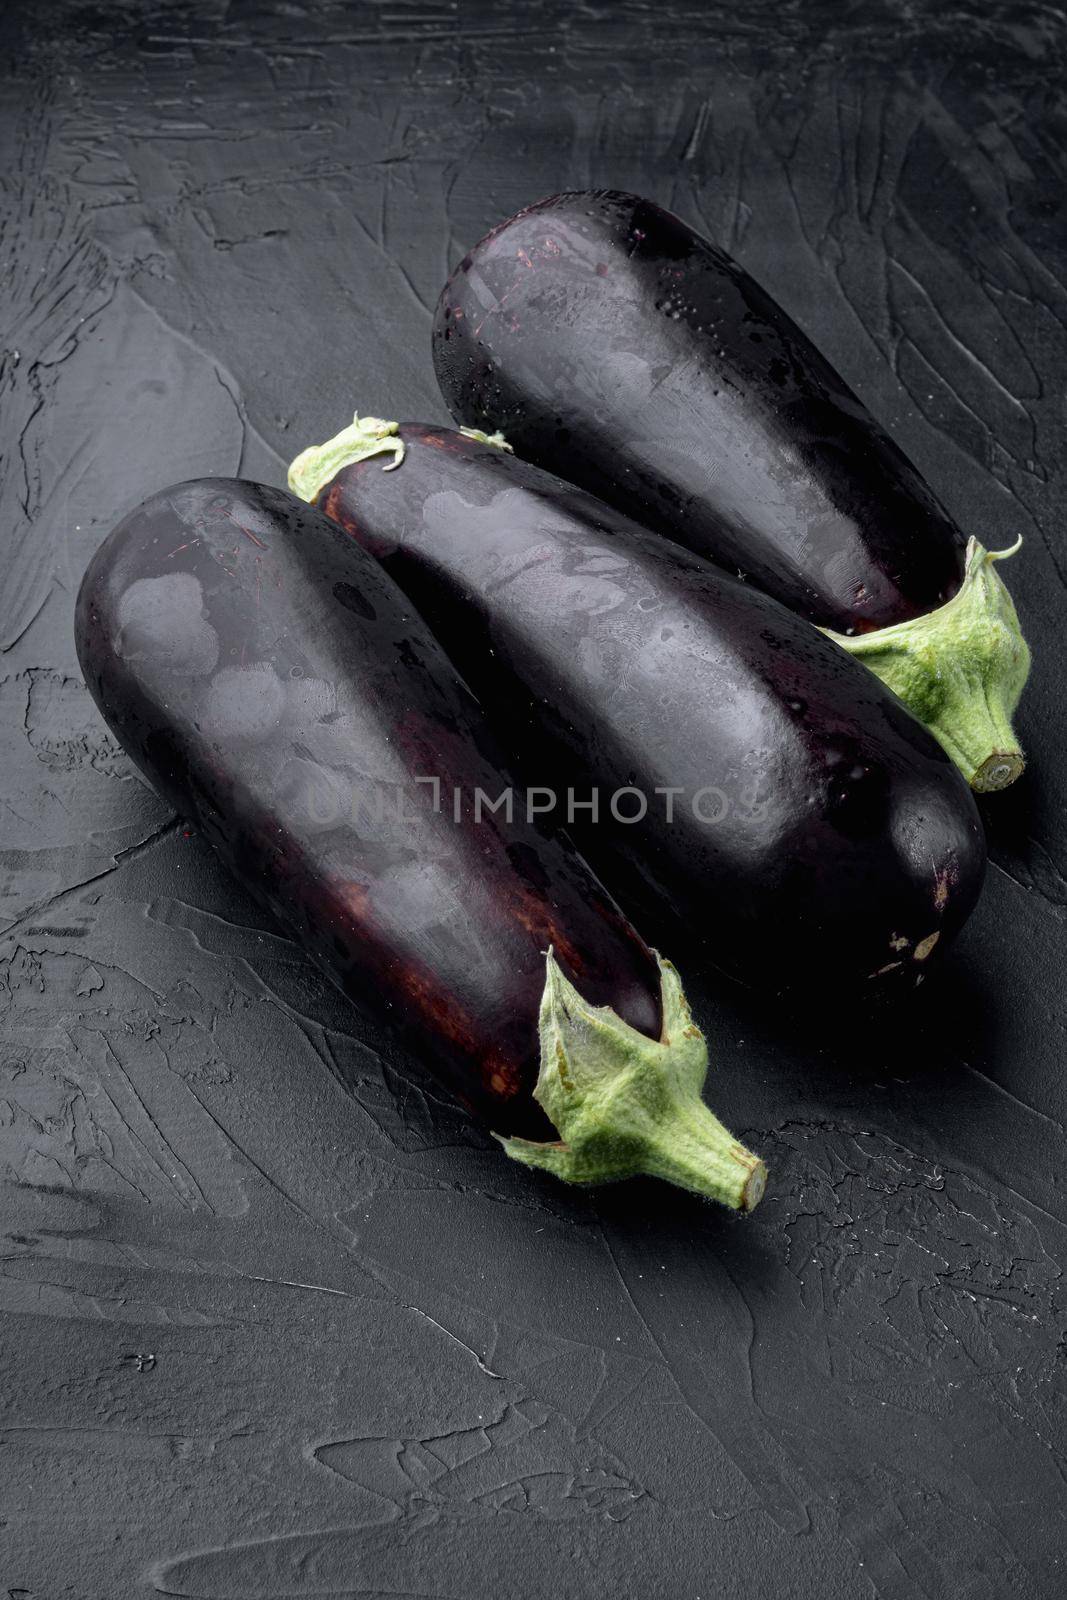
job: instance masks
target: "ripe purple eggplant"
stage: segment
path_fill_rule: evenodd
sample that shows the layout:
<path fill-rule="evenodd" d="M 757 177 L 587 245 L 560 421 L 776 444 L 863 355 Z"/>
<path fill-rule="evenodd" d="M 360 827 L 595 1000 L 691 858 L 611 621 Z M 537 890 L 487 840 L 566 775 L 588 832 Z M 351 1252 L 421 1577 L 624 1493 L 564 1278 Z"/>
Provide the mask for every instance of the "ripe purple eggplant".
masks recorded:
<path fill-rule="evenodd" d="M 941 748 L 889 690 L 807 623 L 771 599 L 487 439 L 447 429 L 360 419 L 336 438 L 301 455 L 290 469 L 290 483 L 376 556 L 419 608 L 536 785 L 555 794 L 584 850 L 616 884 L 639 879 L 643 898 L 658 897 L 737 974 L 803 990 L 856 978 L 877 989 L 921 976 L 931 951 L 944 949 L 976 902 L 985 866 L 984 836 L 969 789 Z M 591 817 L 589 787 L 597 788 L 598 818 Z"/>
<path fill-rule="evenodd" d="M 178 486 L 153 497 L 116 527 L 90 564 L 77 603 L 77 647 L 86 683 L 109 726 L 160 794 L 201 829 L 238 878 L 273 913 L 333 980 L 499 1135 L 509 1155 L 571 1181 L 591 1183 L 647 1171 L 740 1209 L 750 1209 L 763 1194 L 764 1165 L 735 1141 L 700 1100 L 708 1055 L 673 968 L 649 950 L 565 836 L 480 807 L 479 795 L 494 801 L 509 782 L 476 703 L 420 618 L 383 570 L 327 519 L 281 490 L 211 478 Z"/>
<path fill-rule="evenodd" d="M 1002 789 L 1019 776 L 1025 763 L 1010 722 L 1028 673 L 1029 655 L 1012 601 L 992 563 L 1012 551 L 990 552 L 960 531 L 906 458 L 802 331 L 731 258 L 653 202 L 620 192 L 561 194 L 531 206 L 492 231 L 459 265 L 441 295 L 432 338 L 439 385 L 456 420 L 480 429 L 502 429 L 521 455 L 577 483 L 662 533 L 747 579 L 819 627 L 881 677 L 933 731 L 976 791 Z"/>

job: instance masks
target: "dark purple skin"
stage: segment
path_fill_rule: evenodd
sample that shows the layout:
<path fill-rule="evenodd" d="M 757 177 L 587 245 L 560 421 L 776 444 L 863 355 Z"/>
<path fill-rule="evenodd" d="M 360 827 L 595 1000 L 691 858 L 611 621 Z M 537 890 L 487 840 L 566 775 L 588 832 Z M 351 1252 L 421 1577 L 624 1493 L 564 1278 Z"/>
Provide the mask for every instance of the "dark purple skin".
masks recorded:
<path fill-rule="evenodd" d="M 691 553 L 647 531 L 582 491 L 490 445 L 479 444 L 451 430 L 413 425 L 399 429 L 407 454 L 398 469 L 384 471 L 381 455 L 344 467 L 323 490 L 317 503 L 380 560 L 421 611 L 511 747 L 524 755 L 526 781 L 587 797 L 591 783 L 602 790 L 602 820 L 596 827 L 575 813 L 576 838 L 600 869 L 619 865 L 686 922 L 689 936 L 708 936 L 721 963 L 740 974 L 784 985 L 918 976 L 933 945 L 943 948 L 974 906 L 986 865 L 982 829 L 967 785 L 933 738 L 873 675 L 799 617 Z M 616 788 L 641 787 L 650 804 L 644 821 L 614 825 L 606 808 Z M 685 789 L 670 825 L 657 785 Z M 692 798 L 708 785 L 722 793 L 697 802 L 706 820 L 693 817 Z"/>
<path fill-rule="evenodd" d="M 477 787 L 494 799 L 510 782 L 476 703 L 411 605 L 381 568 L 319 512 L 277 489 L 228 480 L 202 480 L 163 491 L 126 518 L 99 549 L 81 586 L 76 615 L 77 651 L 88 688 L 111 729 L 158 791 L 205 834 L 232 870 L 342 989 L 497 1132 L 558 1138 L 531 1094 L 538 1074 L 538 1017 L 548 945 L 587 1000 L 612 1007 L 642 1033 L 660 1036 L 659 975 L 650 951 L 564 836 L 485 812 L 477 824 L 470 815 Z M 432 788 L 413 779 L 439 776 L 443 803 L 434 811 Z M 462 789 L 461 823 L 454 822 L 453 787 Z"/>
<path fill-rule="evenodd" d="M 843 633 L 866 633 L 929 612 L 954 596 L 963 578 L 966 540 L 909 462 L 802 331 L 732 259 L 660 206 L 626 193 L 597 191 L 557 195 L 530 207 L 495 229 L 462 260 L 441 295 L 433 332 L 434 362 L 441 390 L 457 422 L 491 432 L 500 428 L 518 453 L 588 489 L 641 521 L 747 579 L 810 621 Z"/>

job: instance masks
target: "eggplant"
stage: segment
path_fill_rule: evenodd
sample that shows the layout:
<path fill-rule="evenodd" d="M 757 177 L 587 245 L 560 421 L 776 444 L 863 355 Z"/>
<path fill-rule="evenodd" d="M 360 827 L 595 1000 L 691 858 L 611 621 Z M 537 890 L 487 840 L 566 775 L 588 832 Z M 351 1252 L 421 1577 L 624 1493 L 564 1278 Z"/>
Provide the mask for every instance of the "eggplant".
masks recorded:
<path fill-rule="evenodd" d="M 884 680 L 932 730 L 976 791 L 1000 790 L 1019 776 L 1025 763 L 1011 724 L 1031 660 L 1014 607 L 993 563 L 1017 549 L 991 553 L 961 532 L 907 459 L 796 324 L 731 258 L 655 203 L 623 192 L 561 194 L 531 206 L 492 231 L 462 261 L 442 291 L 433 329 L 434 362 L 442 394 L 458 423 L 503 432 L 521 455 L 593 492 L 651 527 L 746 579 L 822 629 Z"/>
<path fill-rule="evenodd" d="M 576 487 L 521 460 L 484 434 L 358 417 L 340 436 L 302 453 L 290 468 L 290 484 L 376 557 L 426 618 L 536 790 L 555 797 L 555 812 L 611 884 L 681 920 L 721 965 L 748 981 L 811 994 L 847 981 L 875 991 L 921 977 L 931 952 L 945 949 L 975 904 L 985 869 L 984 836 L 969 789 L 940 746 L 885 686 L 803 619 L 699 557 L 639 526 Z"/>
<path fill-rule="evenodd" d="M 674 969 L 652 952 L 563 834 L 485 809 L 510 783 L 476 702 L 410 604 L 380 567 L 327 519 L 281 490 L 231 480 L 206 478 L 153 496 L 117 526 L 96 554 L 81 585 L 76 614 L 77 650 L 87 686 L 110 728 L 154 787 L 201 830 L 233 872 L 345 993 L 495 1131 L 510 1156 L 574 1182 L 597 1182 L 646 1171 L 745 1211 L 760 1200 L 764 1165 L 733 1138 L 700 1099 L 708 1055 Z"/>

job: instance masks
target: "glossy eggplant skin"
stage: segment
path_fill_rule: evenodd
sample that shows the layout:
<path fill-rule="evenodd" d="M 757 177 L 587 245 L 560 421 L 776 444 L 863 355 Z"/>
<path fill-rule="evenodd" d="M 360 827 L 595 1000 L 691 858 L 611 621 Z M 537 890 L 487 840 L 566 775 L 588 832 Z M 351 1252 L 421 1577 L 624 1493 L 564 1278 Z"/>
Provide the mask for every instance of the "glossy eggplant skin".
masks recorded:
<path fill-rule="evenodd" d="M 743 976 L 783 987 L 918 978 L 933 947 L 944 948 L 973 908 L 986 867 L 982 828 L 966 784 L 933 739 L 882 684 L 812 627 L 768 597 L 631 521 L 579 489 L 495 447 L 447 429 L 402 425 L 403 462 L 384 472 L 379 456 L 344 465 L 321 490 L 317 504 L 377 557 L 422 612 L 512 749 L 525 753 L 525 781 L 587 799 L 591 784 L 600 789 L 600 820 L 574 809 L 575 838 L 601 871 L 624 873 L 711 944 L 720 963 Z M 648 811 L 632 824 L 612 821 L 609 798 L 627 786 L 642 791 Z M 627 815 L 641 808 L 630 796 L 618 804 Z M 676 790 L 672 822 L 667 817 L 667 788 Z"/>
<path fill-rule="evenodd" d="M 433 332 L 434 363 L 442 393 L 458 422 L 489 431 L 500 429 L 520 454 L 597 494 L 634 517 L 752 582 L 815 624 L 846 634 L 864 633 L 926 614 L 950 600 L 963 580 L 966 540 L 907 459 L 796 324 L 731 258 L 653 202 L 621 192 L 561 193 L 532 206 L 495 229 L 460 263 L 441 295 Z"/>
<path fill-rule="evenodd" d="M 470 815 L 477 788 L 494 799 L 510 782 L 473 698 L 413 608 L 382 569 L 320 513 L 279 489 L 211 478 L 181 485 L 154 496 L 115 528 L 89 566 L 76 607 L 77 649 L 87 685 L 108 724 L 154 787 L 204 833 L 235 874 L 349 996 L 496 1132 L 558 1137 L 531 1094 L 538 1072 L 538 1021 L 547 946 L 589 1002 L 611 1006 L 638 1031 L 659 1037 L 659 978 L 653 955 L 564 836 L 484 811 L 480 823 Z M 440 810 L 435 804 L 429 776 L 440 780 Z"/>

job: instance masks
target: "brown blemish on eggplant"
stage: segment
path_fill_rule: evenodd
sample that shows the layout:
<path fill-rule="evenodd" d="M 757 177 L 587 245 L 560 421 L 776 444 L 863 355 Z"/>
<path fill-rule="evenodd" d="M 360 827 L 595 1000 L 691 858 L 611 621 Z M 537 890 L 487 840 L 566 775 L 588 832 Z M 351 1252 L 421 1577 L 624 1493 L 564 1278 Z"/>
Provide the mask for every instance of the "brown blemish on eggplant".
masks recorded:
<path fill-rule="evenodd" d="M 523 1090 L 526 1076 L 520 1063 L 497 1052 L 485 1053 L 480 1045 L 474 1021 L 467 1011 L 425 968 L 409 958 L 389 966 L 389 983 L 398 986 L 412 1006 L 429 1025 L 474 1059 L 484 1087 L 496 1098 L 512 1098 Z M 370 932 L 373 916 L 369 891 L 365 885 L 355 882 L 345 882 L 336 886 L 335 892 L 342 905 L 366 931 Z M 528 1075 L 532 1076 L 532 1051 Z"/>
<path fill-rule="evenodd" d="M 467 1011 L 425 971 L 410 961 L 396 963 L 391 970 L 391 979 L 404 993 L 424 1018 L 432 1024 L 435 1030 L 466 1050 L 476 1049 L 476 1035 Z"/>
<path fill-rule="evenodd" d="M 586 969 L 586 963 L 580 952 L 561 927 L 551 907 L 532 890 L 517 885 L 508 900 L 514 919 L 544 942 L 546 949 L 550 946 L 571 971 L 572 977 L 577 978 L 583 975 Z"/>
<path fill-rule="evenodd" d="M 359 922 L 365 921 L 369 915 L 369 893 L 366 885 L 351 881 L 346 881 L 337 886 L 337 896 L 343 905 L 355 918 Z"/>
<path fill-rule="evenodd" d="M 496 1098 L 511 1099 L 524 1090 L 524 1077 L 516 1062 L 503 1056 L 492 1056 L 480 1063 L 481 1072 L 489 1090 Z"/>
<path fill-rule="evenodd" d="M 358 537 L 358 524 L 355 518 L 347 508 L 336 480 L 334 480 L 317 502 L 321 509 L 346 532 L 354 537 Z"/>
<path fill-rule="evenodd" d="M 917 943 L 913 953 L 913 959 L 917 961 L 923 961 L 930 955 L 940 938 L 940 931 L 938 930 L 925 937 Z"/>

